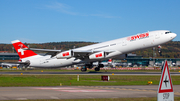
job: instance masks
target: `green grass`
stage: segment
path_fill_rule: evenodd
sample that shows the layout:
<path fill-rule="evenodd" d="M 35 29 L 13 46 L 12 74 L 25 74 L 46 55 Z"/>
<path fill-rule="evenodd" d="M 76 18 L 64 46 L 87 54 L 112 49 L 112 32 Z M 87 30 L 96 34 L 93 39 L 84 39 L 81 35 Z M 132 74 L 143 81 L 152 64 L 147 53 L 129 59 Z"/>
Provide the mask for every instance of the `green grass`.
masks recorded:
<path fill-rule="evenodd" d="M 114 75 L 110 75 L 110 81 L 106 82 L 101 81 L 101 76 L 99 75 L 80 75 L 80 81 L 77 81 L 77 76 L 75 75 L 0 75 L 0 86 L 3 87 L 10 87 L 15 86 L 13 87 L 28 86 L 60 86 L 60 84 L 61 82 L 63 86 L 103 86 L 122 85 L 147 85 L 147 81 L 153 81 L 153 85 L 157 85 L 159 84 L 160 76 L 132 76 Z M 110 98 L 92 99 L 70 99 L 52 100 L 29 100 L 32 101 L 155 101 L 158 99 L 154 97 L 152 98 L 147 98 L 143 97 L 145 98 Z M 180 76 L 171 76 L 174 85 L 180 85 Z M 174 101 L 180 101 L 180 97 L 176 97 L 175 96 Z"/>
<path fill-rule="evenodd" d="M 157 85 L 159 84 L 160 76 L 133 76 L 115 75 L 110 75 L 110 81 L 106 82 L 103 82 L 101 79 L 101 75 L 80 75 L 80 81 L 77 81 L 77 76 L 75 75 L 0 75 L 0 86 L 2 87 L 21 86 L 59 86 L 60 84 L 60 83 L 64 86 L 109 86 L 128 85 L 147 85 L 148 80 L 153 82 L 153 85 Z M 174 85 L 180 85 L 180 76 L 171 76 Z"/>

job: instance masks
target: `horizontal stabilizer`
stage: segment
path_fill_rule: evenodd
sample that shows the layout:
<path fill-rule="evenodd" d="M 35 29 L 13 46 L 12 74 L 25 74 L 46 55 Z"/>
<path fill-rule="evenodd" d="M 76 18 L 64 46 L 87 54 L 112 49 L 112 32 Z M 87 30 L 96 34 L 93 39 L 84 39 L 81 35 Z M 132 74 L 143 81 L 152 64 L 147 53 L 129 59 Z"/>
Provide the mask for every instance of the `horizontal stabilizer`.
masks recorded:
<path fill-rule="evenodd" d="M 49 49 L 43 49 L 31 48 L 27 48 L 29 49 L 25 49 L 28 50 L 38 51 L 51 52 L 61 52 L 61 50 L 57 50 Z"/>

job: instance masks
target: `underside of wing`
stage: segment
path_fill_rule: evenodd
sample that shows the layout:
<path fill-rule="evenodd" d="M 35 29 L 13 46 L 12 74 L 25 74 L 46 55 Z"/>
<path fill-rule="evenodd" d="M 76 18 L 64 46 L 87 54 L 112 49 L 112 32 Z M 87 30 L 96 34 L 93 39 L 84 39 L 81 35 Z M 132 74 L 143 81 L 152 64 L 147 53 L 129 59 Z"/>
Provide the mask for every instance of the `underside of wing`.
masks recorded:
<path fill-rule="evenodd" d="M 79 58 L 86 58 L 86 57 L 90 59 L 94 59 L 105 58 L 109 53 L 116 52 L 114 50 L 102 51 L 104 50 L 92 51 L 85 51 L 77 50 L 72 52 L 74 52 L 74 57 Z"/>
<path fill-rule="evenodd" d="M 69 51 L 65 51 L 60 53 L 56 55 L 56 58 L 61 59 L 69 58 L 74 57 L 78 59 L 99 59 L 103 58 L 101 59 L 105 58 L 103 59 L 108 58 L 111 56 L 113 55 L 111 55 L 112 53 L 115 54 L 113 53 L 119 54 L 119 52 L 118 51 L 110 50 L 105 51 L 101 50 L 92 51 L 90 50 L 91 51 L 86 50 L 88 51 L 84 50 L 67 50 Z"/>

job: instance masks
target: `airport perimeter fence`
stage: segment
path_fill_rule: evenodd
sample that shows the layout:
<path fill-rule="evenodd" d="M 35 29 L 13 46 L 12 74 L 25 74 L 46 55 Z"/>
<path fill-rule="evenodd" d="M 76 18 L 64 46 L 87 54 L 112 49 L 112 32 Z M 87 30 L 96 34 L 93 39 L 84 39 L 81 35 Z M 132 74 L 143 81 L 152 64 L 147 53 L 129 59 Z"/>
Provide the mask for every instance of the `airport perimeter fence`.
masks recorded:
<path fill-rule="evenodd" d="M 126 70 L 131 70 L 129 71 L 138 70 L 161 70 L 161 68 L 159 67 L 145 67 L 147 68 L 139 67 L 124 67 L 122 68 L 100 68 L 100 70 L 121 70 L 119 71 L 123 70 L 121 71 Z M 81 68 L 69 68 L 65 67 L 63 68 L 43 68 L 43 70 L 54 70 L 52 69 L 57 70 L 55 69 L 59 70 L 57 69 L 62 70 L 81 70 Z M 0 67 L 0 70 L 24 70 L 24 68 L 13 67 L 9 68 L 4 68 Z M 42 70 L 42 68 L 38 68 L 30 67 L 31 68 L 27 68 L 27 70 Z M 168 69 L 172 70 L 177 71 L 175 70 L 180 70 L 180 67 L 171 67 Z M 94 68 L 90 69 L 87 70 L 94 70 Z"/>
<path fill-rule="evenodd" d="M 161 70 L 161 68 L 159 67 L 145 67 L 147 68 L 141 67 L 127 67 L 125 68 L 101 68 L 101 70 Z M 180 67 L 171 67 L 170 70 L 180 70 Z"/>
<path fill-rule="evenodd" d="M 122 67 L 120 68 L 100 68 L 100 70 L 161 70 L 161 67 Z M 75 70 L 79 69 L 79 70 L 82 68 L 60 68 L 62 69 L 71 70 Z M 173 70 L 180 70 L 180 67 L 171 67 L 168 69 Z M 87 70 L 94 70 L 94 68 L 90 69 Z"/>

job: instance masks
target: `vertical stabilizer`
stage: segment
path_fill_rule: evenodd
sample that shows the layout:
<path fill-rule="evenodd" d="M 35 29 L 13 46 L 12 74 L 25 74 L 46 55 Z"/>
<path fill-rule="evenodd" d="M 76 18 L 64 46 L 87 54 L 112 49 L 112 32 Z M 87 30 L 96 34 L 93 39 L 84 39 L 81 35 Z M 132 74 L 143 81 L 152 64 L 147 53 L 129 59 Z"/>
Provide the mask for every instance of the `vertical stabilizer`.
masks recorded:
<path fill-rule="evenodd" d="M 38 55 L 36 53 L 31 50 L 26 50 L 29 48 L 23 44 L 23 43 L 18 40 L 14 40 L 16 41 L 12 41 L 12 43 L 14 47 L 20 58 L 21 59 L 30 57 Z"/>
<path fill-rule="evenodd" d="M 112 63 L 112 59 L 110 59 L 109 58 L 108 63 Z"/>

